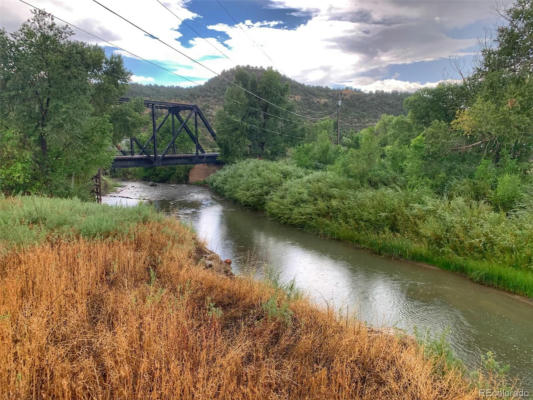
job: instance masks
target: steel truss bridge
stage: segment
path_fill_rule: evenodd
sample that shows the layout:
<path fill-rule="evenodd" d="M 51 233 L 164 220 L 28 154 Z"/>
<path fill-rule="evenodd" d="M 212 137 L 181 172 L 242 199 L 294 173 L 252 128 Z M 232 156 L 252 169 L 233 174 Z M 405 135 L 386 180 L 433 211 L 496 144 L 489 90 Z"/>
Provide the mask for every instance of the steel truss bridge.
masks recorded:
<path fill-rule="evenodd" d="M 203 126 L 216 142 L 216 134 L 204 115 L 197 105 L 148 100 L 144 100 L 144 105 L 151 110 L 152 136 L 143 144 L 140 140 L 133 136 L 129 138 L 129 151 L 119 148 L 121 155 L 114 157 L 112 168 L 149 167 L 179 165 L 204 164 L 221 164 L 218 153 L 206 153 L 199 141 L 199 124 Z M 190 154 L 176 153 L 176 140 L 183 131 L 195 145 L 195 153 Z M 171 123 L 172 137 L 162 152 L 158 152 L 158 144 L 161 150 L 158 132 L 165 123 Z M 156 110 L 162 110 L 166 113 L 162 121 L 157 125 L 156 120 Z M 119 102 L 128 102 L 130 98 L 121 98 Z M 194 121 L 194 129 L 189 128 L 188 123 Z"/>

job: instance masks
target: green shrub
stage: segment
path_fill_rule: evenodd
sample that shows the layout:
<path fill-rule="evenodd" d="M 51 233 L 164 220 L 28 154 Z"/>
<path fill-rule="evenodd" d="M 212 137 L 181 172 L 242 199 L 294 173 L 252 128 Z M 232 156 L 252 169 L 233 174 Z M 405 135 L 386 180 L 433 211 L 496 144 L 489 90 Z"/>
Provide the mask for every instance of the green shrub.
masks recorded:
<path fill-rule="evenodd" d="M 310 169 L 323 169 L 332 164 L 337 160 L 342 151 L 342 147 L 332 144 L 327 131 L 318 132 L 317 140 L 310 143 L 306 143 L 298 146 L 293 149 L 291 156 L 297 166 Z"/>
<path fill-rule="evenodd" d="M 369 232 L 377 233 L 388 232 L 405 232 L 411 221 L 411 217 L 409 213 L 409 205 L 424 194 L 420 192 L 408 192 L 387 188 L 375 189 L 361 188 L 353 181 L 331 172 L 316 172 L 301 179 L 294 180 L 284 185 L 269 197 L 266 207 L 268 214 L 285 223 L 315 230 L 330 236 L 341 238 L 340 231 Z"/>
<path fill-rule="evenodd" d="M 215 174 L 208 178 L 209 185 L 217 192 L 226 197 L 234 200 L 248 207 L 256 209 L 263 209 L 267 198 L 271 193 L 279 188 L 283 183 L 305 175 L 305 171 L 302 169 L 284 162 L 276 162 L 251 159 L 226 166 Z"/>
<path fill-rule="evenodd" d="M 490 260 L 494 262 L 520 267 L 526 267 L 533 262 L 531 247 L 533 236 L 532 213 L 507 216 L 502 212 L 495 212 L 487 203 L 468 200 L 460 197 L 451 200 L 441 199 L 431 199 L 423 209 L 420 208 L 413 212 L 413 218 L 419 222 L 413 234 L 427 243 L 432 248 L 442 254 L 451 253 L 464 257 Z"/>
<path fill-rule="evenodd" d="M 293 180 L 284 184 L 268 198 L 266 205 L 266 212 L 281 222 L 301 227 L 325 232 L 330 224 L 343 218 L 342 214 L 346 209 L 346 205 L 350 200 L 351 193 L 349 189 L 351 181 L 331 172 L 315 172 L 300 179 Z"/>
<path fill-rule="evenodd" d="M 513 174 L 504 174 L 498 178 L 496 189 L 493 195 L 492 200 L 496 206 L 503 210 L 510 210 L 515 207 L 522 197 L 522 186 L 520 176 Z"/>

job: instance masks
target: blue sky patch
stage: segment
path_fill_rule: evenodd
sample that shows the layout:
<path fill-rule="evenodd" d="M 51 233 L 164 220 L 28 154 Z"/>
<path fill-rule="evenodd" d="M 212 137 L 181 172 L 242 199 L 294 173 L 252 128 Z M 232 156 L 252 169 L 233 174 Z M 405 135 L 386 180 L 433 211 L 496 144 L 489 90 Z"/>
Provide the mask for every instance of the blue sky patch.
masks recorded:
<path fill-rule="evenodd" d="M 217 55 L 205 55 L 197 60 L 201 62 L 211 60 L 222 58 L 224 57 Z"/>
<path fill-rule="evenodd" d="M 191 20 L 185 20 L 185 23 L 181 25 L 179 31 L 182 35 L 178 40 L 184 47 L 191 47 L 191 40 L 198 36 L 197 32 L 204 38 L 214 38 L 221 43 L 230 38 L 226 33 L 208 29 L 208 26 L 222 23 L 231 26 L 235 25 L 235 21 L 239 23 L 249 20 L 253 22 L 274 21 L 281 21 L 277 27 L 285 29 L 294 29 L 302 24 L 305 24 L 312 16 L 311 14 L 303 13 L 299 10 L 292 8 L 273 8 L 272 4 L 268 1 L 262 0 L 248 0 L 244 1 L 224 0 L 219 0 L 222 6 L 215 0 L 191 0 L 186 5 L 187 9 L 201 16 Z M 189 29 L 191 25 L 194 29 Z"/>
<path fill-rule="evenodd" d="M 431 61 L 424 61 L 407 64 L 394 64 L 387 67 L 387 75 L 384 79 L 391 78 L 406 81 L 413 81 L 422 83 L 433 82 L 448 79 L 460 79 L 460 75 L 457 70 L 453 60 L 457 61 L 457 65 L 461 68 L 464 75 L 469 75 L 472 71 L 473 62 L 474 56 L 469 55 L 452 59 L 445 58 Z"/>
<path fill-rule="evenodd" d="M 169 86 L 173 86 L 186 84 L 189 85 L 193 82 L 203 83 L 207 79 L 199 77 L 191 76 L 181 73 L 178 74 L 186 78 L 181 77 L 177 74 L 170 72 L 179 68 L 182 69 L 184 68 L 190 70 L 194 68 L 192 66 L 169 62 L 164 62 L 156 60 L 149 60 L 153 63 L 161 66 L 163 68 L 159 68 L 154 65 L 139 59 L 122 55 L 124 63 L 126 69 L 130 71 L 135 75 L 147 78 L 153 78 L 153 81 L 145 81 L 144 83 L 164 85 Z M 107 56 L 111 55 L 116 48 L 104 47 L 105 52 Z"/>

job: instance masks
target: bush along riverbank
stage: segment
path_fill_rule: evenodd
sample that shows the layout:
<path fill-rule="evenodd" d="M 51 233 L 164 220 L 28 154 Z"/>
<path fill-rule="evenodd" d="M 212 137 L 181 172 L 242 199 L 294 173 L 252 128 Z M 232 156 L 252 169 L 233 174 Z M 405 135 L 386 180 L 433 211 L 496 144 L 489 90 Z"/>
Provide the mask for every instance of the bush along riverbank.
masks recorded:
<path fill-rule="evenodd" d="M 479 388 L 509 388 L 498 370 L 490 369 L 474 377 L 465 375 L 449 358 L 447 353 L 430 346 L 421 347 L 413 339 L 374 330 L 354 320 L 342 320 L 332 313 L 320 310 L 292 292 L 248 278 L 233 276 L 227 265 L 200 243 L 192 232 L 175 220 L 162 217 L 146 207 L 116 208 L 67 200 L 23 197 L 0 199 L 0 244 L 3 250 L 0 254 L 0 398 L 103 398 L 248 399 L 252 398 L 471 399 L 480 398 Z"/>
<path fill-rule="evenodd" d="M 388 187 L 373 188 L 360 186 L 353 180 L 331 171 L 313 171 L 297 167 L 290 161 L 277 161 L 248 160 L 227 166 L 209 178 L 207 182 L 214 191 L 245 206 L 264 211 L 276 220 L 335 239 L 346 240 L 383 254 L 424 262 L 463 274 L 474 281 L 533 298 L 533 213 L 527 209 L 510 213 L 496 210 L 487 203 L 457 196 L 450 198 L 440 197 L 423 188 L 410 190 Z"/>

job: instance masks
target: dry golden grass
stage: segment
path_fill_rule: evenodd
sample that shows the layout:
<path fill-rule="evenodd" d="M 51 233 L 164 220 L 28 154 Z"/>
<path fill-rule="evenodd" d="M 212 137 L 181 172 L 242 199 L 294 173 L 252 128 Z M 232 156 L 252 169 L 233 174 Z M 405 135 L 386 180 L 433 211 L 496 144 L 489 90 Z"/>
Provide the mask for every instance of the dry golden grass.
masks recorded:
<path fill-rule="evenodd" d="M 0 388 L 2 399 L 335 399 L 474 399 L 477 391 L 468 387 L 457 372 L 450 371 L 440 378 L 433 375 L 431 362 L 424 359 L 415 345 L 410 341 L 374 331 L 356 322 L 339 321 L 334 315 L 318 310 L 304 300 L 291 301 L 291 321 L 267 317 L 264 305 L 275 294 L 282 303 L 284 296 L 265 284 L 248 279 L 228 277 L 203 268 L 199 259 L 203 252 L 190 232 L 177 222 L 168 220 L 139 226 L 132 237 L 122 239 L 44 243 L 30 250 L 9 253 L 0 260 Z"/>

